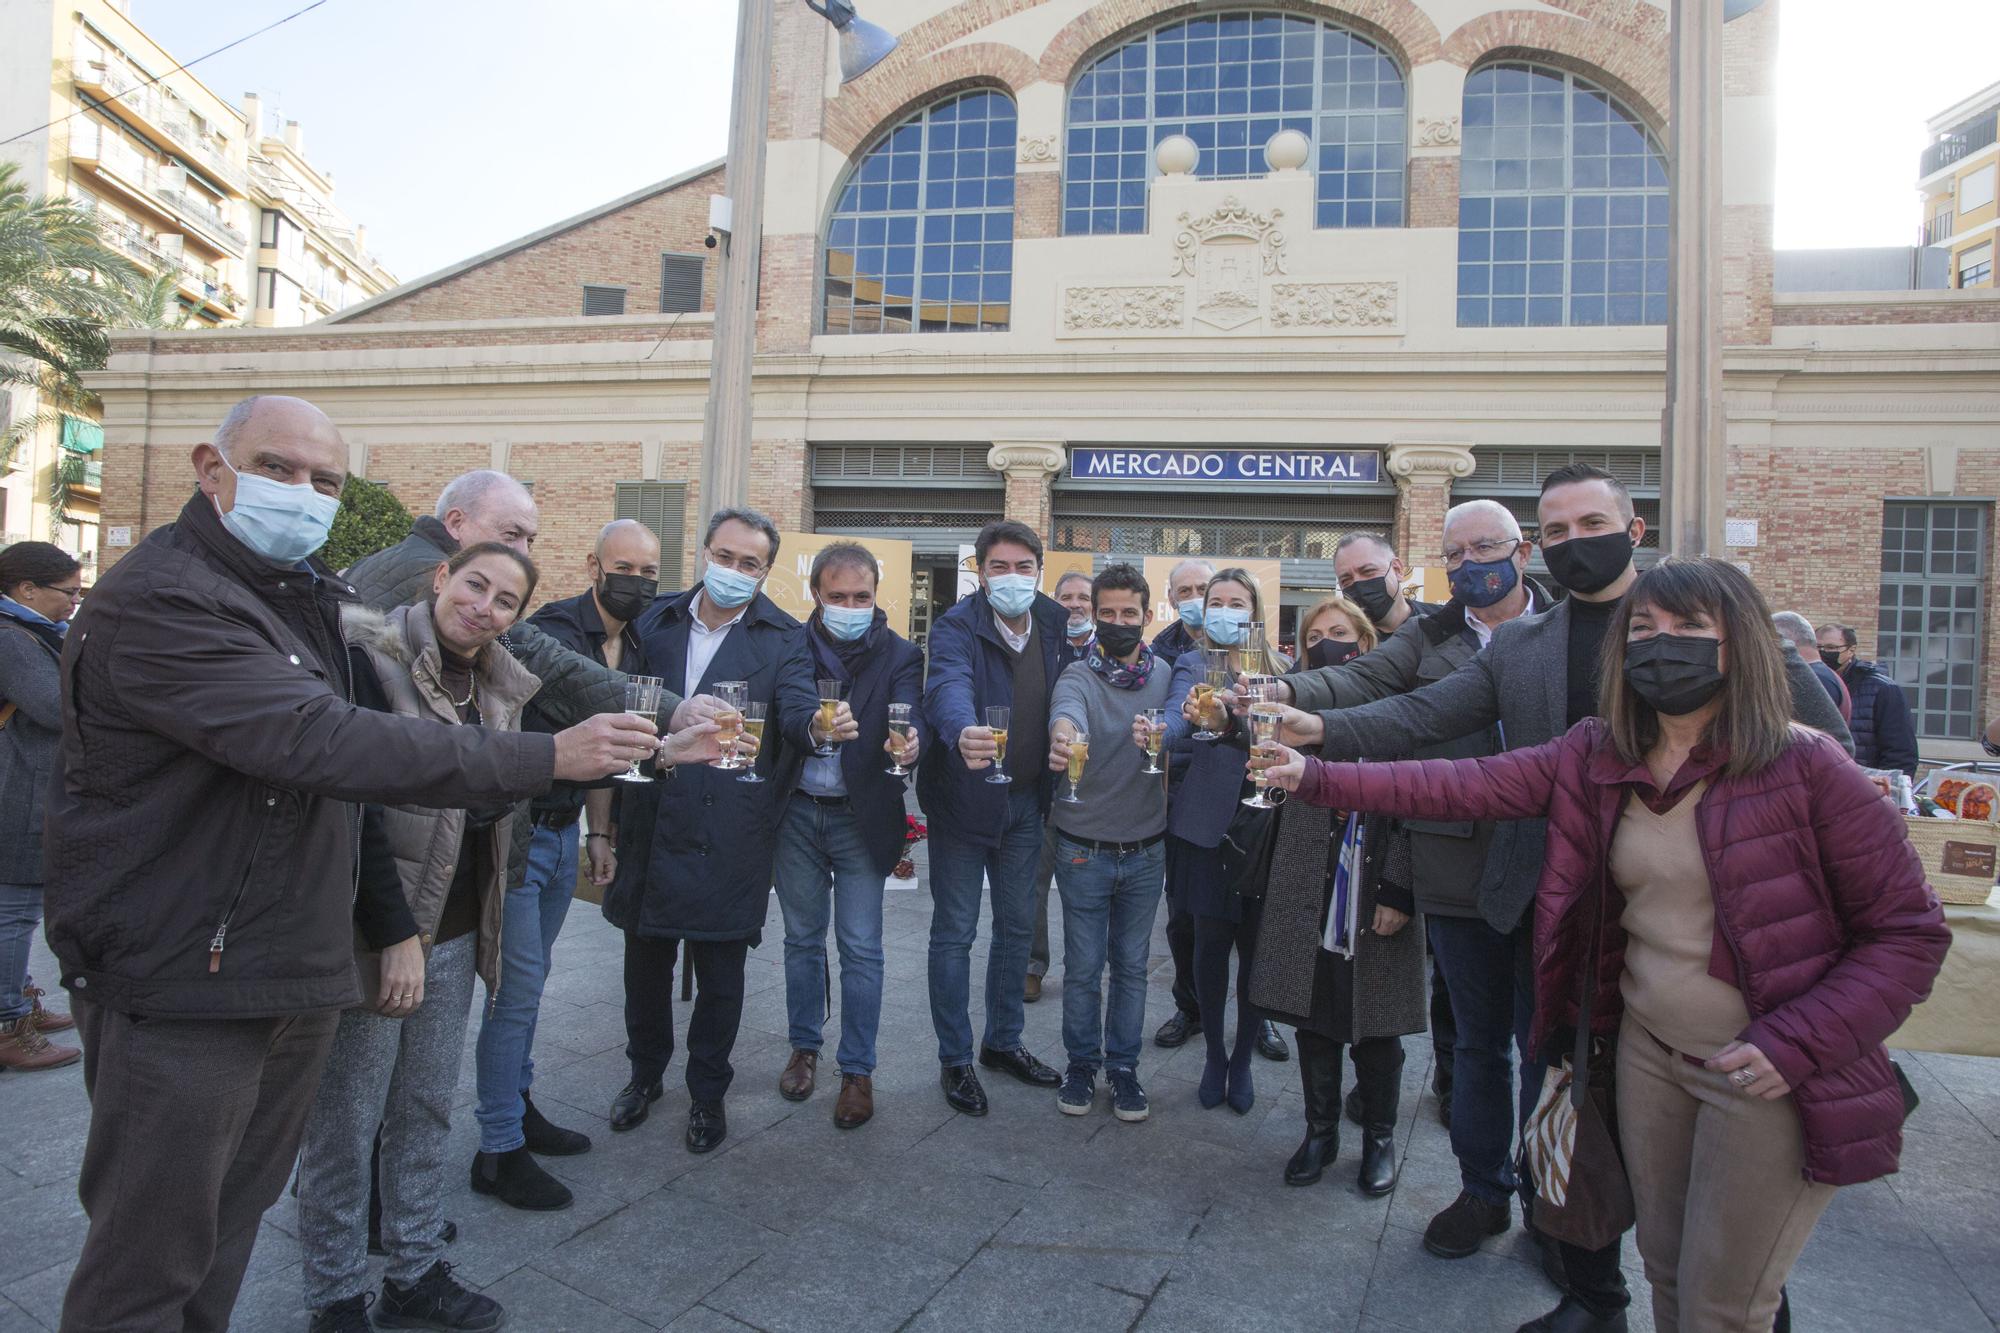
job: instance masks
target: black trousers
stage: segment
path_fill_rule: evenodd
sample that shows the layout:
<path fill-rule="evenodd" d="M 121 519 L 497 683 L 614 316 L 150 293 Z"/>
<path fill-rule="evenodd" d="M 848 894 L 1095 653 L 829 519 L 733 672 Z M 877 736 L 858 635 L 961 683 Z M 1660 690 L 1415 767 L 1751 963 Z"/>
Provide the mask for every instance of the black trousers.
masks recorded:
<path fill-rule="evenodd" d="M 1434 1088 L 1442 1099 L 1449 1094 L 1456 1041 L 1456 1024 L 1446 983 L 1435 953 L 1429 952 L 1427 931 L 1426 947 L 1431 966 L 1429 1005 L 1430 1027 L 1435 1059 Z"/>
<path fill-rule="evenodd" d="M 1174 911 L 1170 906 L 1165 931 L 1174 970 L 1172 995 L 1179 1012 L 1193 1019 L 1200 1019 L 1201 1011 L 1194 976 L 1194 950 L 1195 922 L 1192 913 L 1184 909 Z"/>
<path fill-rule="evenodd" d="M 334 1012 L 265 1019 L 193 1020 L 135 1016 L 79 1000 L 73 1006 L 84 1048 L 84 1079 L 92 1117 L 77 1190 L 91 1225 L 67 1292 L 60 1327 L 63 1333 L 155 1328 L 205 1333 L 226 1331 L 264 1212 L 279 1198 L 291 1173 L 339 1019 Z"/>
<path fill-rule="evenodd" d="M 686 1085 L 694 1103 L 721 1104 L 734 1075 L 729 1057 L 738 1033 L 743 1007 L 748 940 L 716 941 L 649 938 L 625 932 L 624 976 L 627 1053 L 635 1082 L 649 1083 L 663 1076 L 675 1048 L 673 1020 L 674 970 L 677 952 L 683 944 L 696 981 L 696 995 L 687 1033 Z"/>

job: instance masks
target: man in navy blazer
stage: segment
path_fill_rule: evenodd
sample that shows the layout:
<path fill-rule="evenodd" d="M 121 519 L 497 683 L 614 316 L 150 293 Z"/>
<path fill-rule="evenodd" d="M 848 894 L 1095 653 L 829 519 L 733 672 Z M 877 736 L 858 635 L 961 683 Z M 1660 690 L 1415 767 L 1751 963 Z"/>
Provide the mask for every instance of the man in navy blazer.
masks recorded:
<path fill-rule="evenodd" d="M 1067 611 L 1038 589 L 1043 549 L 1038 535 L 1021 523 L 1003 520 L 986 525 L 974 543 L 981 587 L 940 616 L 930 634 L 930 669 L 924 695 L 927 747 L 918 782 L 919 799 L 930 821 L 930 881 L 935 905 L 930 937 L 929 985 L 946 1101 L 956 1110 L 980 1117 L 989 1107 L 976 1073 L 969 1011 L 970 951 L 977 929 L 982 877 L 990 884 L 992 936 L 986 971 L 985 1030 L 978 1060 L 1036 1087 L 1056 1088 L 1062 1076 L 1028 1052 L 1023 1042 L 1024 983 L 1033 930 L 1033 877 L 1055 781 L 1047 768 L 1049 703 L 1058 674 L 1070 659 L 1065 647 Z M 988 717 L 993 706 L 1012 710 L 1003 755 Z M 1009 783 L 991 782 L 996 756 Z"/>
<path fill-rule="evenodd" d="M 922 689 L 923 661 L 921 650 L 891 629 L 876 602 L 880 568 L 874 555 L 854 542 L 837 542 L 821 550 L 812 561 L 809 583 L 816 607 L 805 628 L 816 681 L 839 680 L 846 693 L 835 714 L 832 754 L 806 756 L 780 822 L 774 880 L 785 923 L 785 977 L 791 1054 L 778 1082 L 780 1094 L 792 1101 L 812 1096 L 827 1012 L 825 935 L 831 917 L 841 963 L 841 1034 L 837 1055 L 842 1084 L 832 1117 L 838 1128 L 855 1128 L 873 1117 L 872 1081 L 883 986 L 883 889 L 906 844 L 905 778 L 889 772 L 892 760 L 907 768 L 916 761 L 922 729 L 904 739 L 890 734 L 890 706 L 899 704 L 913 727 Z"/>

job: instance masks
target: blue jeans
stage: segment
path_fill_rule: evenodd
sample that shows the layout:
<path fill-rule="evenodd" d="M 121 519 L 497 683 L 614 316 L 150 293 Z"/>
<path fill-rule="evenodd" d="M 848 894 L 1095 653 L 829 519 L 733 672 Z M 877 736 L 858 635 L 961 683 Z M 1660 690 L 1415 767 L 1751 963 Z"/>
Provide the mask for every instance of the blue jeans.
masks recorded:
<path fill-rule="evenodd" d="M 44 887 L 40 884 L 20 884 L 0 883 L 0 1022 L 11 1022 L 31 1012 L 32 1006 L 22 992 L 29 980 L 27 973 L 34 932 L 42 917 Z"/>
<path fill-rule="evenodd" d="M 1505 1204 L 1520 1186 L 1513 1162 L 1517 1114 L 1524 1125 L 1539 1095 L 1541 1067 L 1527 1051 L 1534 996 L 1532 946 L 1528 925 L 1502 935 L 1480 918 L 1428 916 L 1431 944 L 1446 981 L 1457 1030 L 1453 1066 L 1451 1139 L 1465 1189 L 1490 1204 Z M 1520 1049 L 1523 1075 L 1516 1093 L 1510 1044 Z"/>
<path fill-rule="evenodd" d="M 974 845 L 934 827 L 930 837 L 929 867 L 934 906 L 929 949 L 929 994 L 941 1065 L 951 1067 L 971 1064 L 974 1054 L 970 1017 L 970 949 L 976 937 L 983 875 L 990 885 L 991 937 L 987 962 L 984 1045 L 1000 1051 L 1022 1046 L 1026 965 L 1032 942 L 1034 903 L 1033 875 L 1044 831 L 1036 783 L 1019 780 L 1009 788 L 1006 818 L 997 848 Z"/>
<path fill-rule="evenodd" d="M 1065 942 L 1062 1033 L 1069 1063 L 1093 1068 L 1135 1070 L 1143 1039 L 1147 959 L 1154 920 L 1164 891 L 1164 843 L 1122 853 L 1088 848 L 1059 833 L 1056 844 L 1056 878 L 1062 906 Z M 1100 1004 L 1100 976 L 1109 962 L 1110 990 L 1108 1005 Z"/>
<path fill-rule="evenodd" d="M 793 795 L 780 826 L 775 866 L 775 885 L 785 923 L 784 957 L 790 1045 L 796 1050 L 820 1051 L 826 1014 L 826 935 L 830 915 L 841 963 L 841 1037 L 836 1056 L 842 1074 L 871 1075 L 874 1069 L 883 987 L 883 878 L 868 855 L 854 810 L 847 804 L 821 804 L 803 793 Z"/>
<path fill-rule="evenodd" d="M 538 827 L 533 831 L 524 883 L 506 893 L 497 988 L 476 1040 L 477 1122 L 480 1128 L 481 1151 L 500 1154 L 523 1146 L 523 1098 L 533 1083 L 532 1049 L 542 994 L 551 963 L 553 948 L 572 901 L 578 870 L 579 824 L 559 830 Z"/>

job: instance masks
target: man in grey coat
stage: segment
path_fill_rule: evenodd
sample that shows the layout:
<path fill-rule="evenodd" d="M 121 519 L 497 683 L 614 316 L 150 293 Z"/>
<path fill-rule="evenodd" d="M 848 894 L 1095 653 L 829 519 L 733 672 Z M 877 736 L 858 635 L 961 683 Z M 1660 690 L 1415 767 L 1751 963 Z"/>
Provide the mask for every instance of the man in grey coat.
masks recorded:
<path fill-rule="evenodd" d="M 1549 474 L 1538 502 L 1539 533 L 1552 576 L 1572 594 L 1552 609 L 1495 628 L 1489 647 L 1447 677 L 1414 692 L 1355 708 L 1340 708 L 1327 670 L 1291 678 L 1294 699 L 1307 713 L 1288 716 L 1287 739 L 1294 744 L 1319 746 L 1324 759 L 1351 760 L 1436 744 L 1498 725 L 1503 750 L 1543 745 L 1595 712 L 1603 637 L 1619 602 L 1638 576 L 1633 557 L 1645 529 L 1623 484 L 1602 469 L 1578 463 Z M 1523 1055 L 1522 1115 L 1531 1110 L 1538 1065 L 1526 1042 L 1533 998 L 1524 927 L 1544 858 L 1545 820 L 1497 823 L 1477 886 L 1477 904 L 1496 941 L 1447 959 L 1458 1014 L 1512 1014 Z M 1624 1328 L 1629 1294 L 1619 1268 L 1619 1244 L 1593 1252 L 1563 1244 L 1560 1265 L 1544 1264 L 1566 1289 L 1561 1307 L 1523 1329 L 1577 1333 Z M 1507 1194 L 1493 1199 L 1490 1182 L 1467 1181 L 1457 1200 L 1430 1222 L 1425 1247 L 1443 1257 L 1463 1257 L 1512 1225 Z M 1847 728 L 1821 686 L 1794 650 L 1787 650 L 1786 663 L 1798 721 L 1833 735 L 1851 749 Z M 1459 995 L 1460 976 L 1483 978 L 1482 994 Z"/>

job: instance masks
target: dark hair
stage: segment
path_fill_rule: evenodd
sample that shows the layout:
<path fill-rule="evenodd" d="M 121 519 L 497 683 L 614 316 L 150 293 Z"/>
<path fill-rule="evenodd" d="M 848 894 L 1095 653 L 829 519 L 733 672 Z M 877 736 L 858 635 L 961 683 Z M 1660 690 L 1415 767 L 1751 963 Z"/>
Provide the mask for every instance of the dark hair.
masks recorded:
<path fill-rule="evenodd" d="M 1838 631 L 1841 637 L 1843 645 L 1849 648 L 1858 648 L 1858 634 L 1854 627 L 1839 623 L 1829 623 L 1818 627 L 1821 632 L 1830 629 Z"/>
<path fill-rule="evenodd" d="M 1540 495 L 1545 496 L 1552 490 L 1563 486 L 1595 481 L 1605 483 L 1616 497 L 1619 513 L 1628 526 L 1636 514 L 1628 486 L 1609 472 L 1592 464 L 1577 462 L 1557 469 L 1548 474 L 1541 487 Z"/>
<path fill-rule="evenodd" d="M 1041 539 L 1031 528 L 1015 520 L 1000 519 L 989 523 L 980 531 L 975 540 L 975 563 L 983 566 L 993 546 L 1002 542 L 1017 544 L 1031 551 L 1038 565 L 1042 562 L 1044 553 Z"/>
<path fill-rule="evenodd" d="M 1093 611 L 1097 608 L 1102 594 L 1109 591 L 1133 591 L 1139 594 L 1142 611 L 1151 616 L 1151 598 L 1149 584 L 1138 567 L 1126 562 L 1118 562 L 1106 566 L 1091 582 L 1091 590 Z"/>
<path fill-rule="evenodd" d="M 1387 553 L 1391 560 L 1399 559 L 1399 555 L 1390 539 L 1385 534 L 1374 531 L 1357 531 L 1344 534 L 1336 544 L 1333 554 L 1336 559 L 1345 550 L 1351 546 L 1366 542 L 1377 546 Z"/>
<path fill-rule="evenodd" d="M 82 569 L 79 561 L 56 545 L 39 541 L 21 541 L 0 549 L 0 595 L 6 595 L 8 590 L 24 583 L 46 586 L 77 574 Z"/>
<path fill-rule="evenodd" d="M 1792 702 L 1781 649 L 1770 628 L 1770 611 L 1761 593 L 1744 573 L 1730 562 L 1709 558 L 1668 558 L 1639 576 L 1607 627 L 1600 685 L 1600 708 L 1619 758 L 1630 765 L 1641 762 L 1659 736 L 1658 715 L 1623 680 L 1629 624 L 1636 609 L 1647 608 L 1682 616 L 1705 614 L 1719 626 L 1725 647 L 1726 673 L 1717 711 L 1705 740 L 1727 747 L 1726 773 L 1733 776 L 1756 772 L 1772 763 L 1791 740 Z"/>
<path fill-rule="evenodd" d="M 809 586 L 812 591 L 818 592 L 823 572 L 843 568 L 864 570 L 879 587 L 880 565 L 875 556 L 857 542 L 839 541 L 824 547 L 815 555 L 810 567 Z"/>
<path fill-rule="evenodd" d="M 766 565 L 775 563 L 780 544 L 780 534 L 774 522 L 760 511 L 744 507 L 725 507 L 714 512 L 710 517 L 703 536 L 703 548 L 710 546 L 717 531 L 726 522 L 737 521 L 753 528 L 767 538 L 769 549 L 766 558 Z"/>
<path fill-rule="evenodd" d="M 444 562 L 449 574 L 455 575 L 476 559 L 493 555 L 501 556 L 514 560 L 526 576 L 526 586 L 516 618 L 525 615 L 527 606 L 531 601 L 539 580 L 539 571 L 531 558 L 512 547 L 499 542 L 489 541 L 462 548 Z"/>

